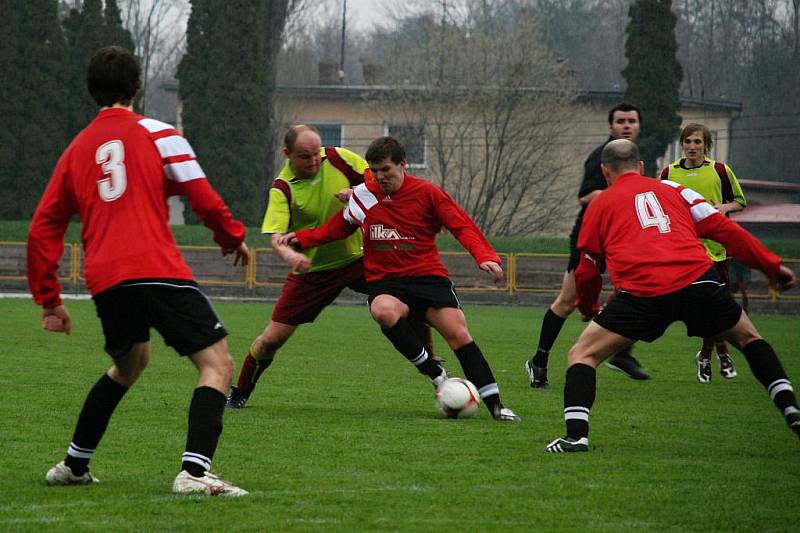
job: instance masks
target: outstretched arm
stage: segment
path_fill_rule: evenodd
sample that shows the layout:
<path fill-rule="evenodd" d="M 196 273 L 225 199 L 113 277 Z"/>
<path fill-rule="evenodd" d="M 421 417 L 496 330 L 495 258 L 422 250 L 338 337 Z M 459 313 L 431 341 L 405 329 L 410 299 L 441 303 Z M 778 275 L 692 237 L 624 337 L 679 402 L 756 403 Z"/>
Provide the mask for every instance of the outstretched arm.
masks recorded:
<path fill-rule="evenodd" d="M 271 240 L 272 246 L 281 259 L 296 272 L 304 273 L 308 271 L 311 265 L 311 260 L 305 255 L 296 251 L 291 247 L 295 240 L 295 232 L 289 233 L 276 233 L 272 235 Z"/>
<path fill-rule="evenodd" d="M 300 249 L 306 249 L 316 247 L 321 245 L 348 237 L 358 229 L 358 226 L 347 221 L 344 216 L 344 212 L 338 212 L 322 225 L 316 228 L 309 229 L 298 231 L 295 236 L 296 242 Z"/>

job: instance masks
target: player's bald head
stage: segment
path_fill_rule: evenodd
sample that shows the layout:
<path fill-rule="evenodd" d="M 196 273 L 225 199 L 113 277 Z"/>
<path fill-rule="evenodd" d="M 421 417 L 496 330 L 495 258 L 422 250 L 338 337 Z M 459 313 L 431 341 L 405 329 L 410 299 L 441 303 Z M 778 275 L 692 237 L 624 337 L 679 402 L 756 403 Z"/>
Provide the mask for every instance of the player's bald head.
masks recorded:
<path fill-rule="evenodd" d="M 617 139 L 606 144 L 601 154 L 601 163 L 607 166 L 613 172 L 619 173 L 630 170 L 638 170 L 641 157 L 639 150 L 636 144 L 626 139 Z"/>

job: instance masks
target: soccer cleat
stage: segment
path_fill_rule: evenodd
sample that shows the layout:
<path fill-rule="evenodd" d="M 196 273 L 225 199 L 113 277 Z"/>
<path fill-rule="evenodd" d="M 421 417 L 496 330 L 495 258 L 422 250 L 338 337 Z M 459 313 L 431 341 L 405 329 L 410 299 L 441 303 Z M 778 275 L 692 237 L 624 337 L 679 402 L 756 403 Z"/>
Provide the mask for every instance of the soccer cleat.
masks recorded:
<path fill-rule="evenodd" d="M 588 446 L 589 442 L 587 437 L 576 439 L 568 437 L 565 437 L 556 439 L 546 446 L 543 451 L 546 453 L 561 453 L 584 452 L 588 452 Z"/>
<path fill-rule="evenodd" d="M 724 378 L 729 379 L 735 378 L 737 374 L 732 358 L 729 353 L 723 354 L 718 354 L 720 373 Z"/>
<path fill-rule="evenodd" d="M 791 430 L 800 438 L 800 411 L 793 411 L 795 412 L 788 413 L 785 417 L 785 419 Z"/>
<path fill-rule="evenodd" d="M 613 370 L 621 372 L 625 374 L 629 377 L 636 380 L 648 380 L 652 378 L 647 372 L 642 369 L 638 362 L 633 356 L 627 355 L 622 355 L 617 354 L 610 359 L 605 363 L 607 367 Z"/>
<path fill-rule="evenodd" d="M 440 375 L 431 379 L 431 383 L 435 391 L 438 391 L 439 387 L 447 380 L 449 376 L 443 367 Z"/>
<path fill-rule="evenodd" d="M 521 422 L 521 418 L 508 408 L 501 406 L 493 411 L 492 415 L 495 420 L 500 421 Z"/>
<path fill-rule="evenodd" d="M 238 487 L 227 481 L 222 480 L 217 476 L 207 471 L 202 477 L 195 477 L 184 470 L 177 475 L 173 484 L 173 492 L 181 494 L 203 494 L 213 496 L 217 496 L 238 497 L 248 495 L 247 491 Z"/>
<path fill-rule="evenodd" d="M 527 360 L 525 363 L 525 368 L 529 376 L 530 384 L 531 388 L 548 388 L 549 384 L 547 376 L 547 367 L 540 367 L 533 365 L 532 360 Z"/>
<path fill-rule="evenodd" d="M 233 386 L 227 398 L 225 407 L 233 409 L 239 409 L 243 408 L 249 399 L 250 393 L 245 393 L 239 390 L 237 387 Z"/>
<path fill-rule="evenodd" d="M 46 483 L 49 485 L 87 485 L 100 482 L 88 470 L 81 476 L 74 475 L 71 469 L 66 465 L 63 460 L 49 470 L 46 475 Z"/>
<path fill-rule="evenodd" d="M 701 357 L 701 352 L 698 352 L 696 356 L 697 368 L 697 378 L 700 383 L 709 383 L 712 378 L 712 369 L 711 362 L 710 358 L 706 359 Z"/>

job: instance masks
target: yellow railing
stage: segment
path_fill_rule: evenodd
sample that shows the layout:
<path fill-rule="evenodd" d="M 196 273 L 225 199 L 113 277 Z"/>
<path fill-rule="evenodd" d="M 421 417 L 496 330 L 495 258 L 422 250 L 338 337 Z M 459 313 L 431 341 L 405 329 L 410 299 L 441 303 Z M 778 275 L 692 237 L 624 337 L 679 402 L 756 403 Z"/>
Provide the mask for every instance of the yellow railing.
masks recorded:
<path fill-rule="evenodd" d="M 460 292 L 515 293 L 547 293 L 554 294 L 559 291 L 568 258 L 568 254 L 550 253 L 499 253 L 506 276 L 501 285 L 494 285 L 486 274 L 476 268 L 474 261 L 467 252 L 441 252 L 442 260 Z M 218 246 L 180 246 L 184 258 L 193 271 L 196 281 L 202 285 L 240 287 L 251 289 L 258 287 L 281 287 L 289 269 L 271 248 L 256 248 L 251 250 L 251 260 L 246 268 L 234 267 L 228 258 L 221 258 Z M 0 281 L 25 283 L 26 279 L 26 242 L 0 241 Z M 82 272 L 83 259 L 82 246 L 68 243 L 65 247 L 59 269 L 59 280 L 63 283 L 71 283 L 74 290 L 82 290 L 85 281 Z M 776 298 L 791 300 L 800 300 L 800 294 L 772 294 L 766 279 L 760 272 L 754 271 L 749 293 L 753 299 Z M 784 263 L 791 266 L 796 272 L 800 271 L 800 259 L 784 258 Z M 611 288 L 607 278 L 604 285 L 607 289 Z"/>

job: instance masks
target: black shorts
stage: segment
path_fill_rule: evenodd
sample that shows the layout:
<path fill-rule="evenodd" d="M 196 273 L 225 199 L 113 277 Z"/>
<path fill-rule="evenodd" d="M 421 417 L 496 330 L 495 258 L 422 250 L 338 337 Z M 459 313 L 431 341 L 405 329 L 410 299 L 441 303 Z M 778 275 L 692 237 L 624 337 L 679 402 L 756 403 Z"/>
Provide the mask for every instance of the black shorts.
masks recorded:
<path fill-rule="evenodd" d="M 392 295 L 408 305 L 413 315 L 423 316 L 428 308 L 461 308 L 452 281 L 448 278 L 437 276 L 421 276 L 419 277 L 411 277 L 387 279 L 376 282 L 370 284 L 369 304 L 378 296 L 384 294 Z"/>
<path fill-rule="evenodd" d="M 105 339 L 105 351 L 114 359 L 127 355 L 135 343 L 149 342 L 151 327 L 156 329 L 163 337 L 167 345 L 172 347 L 181 355 L 190 355 L 212 345 L 227 336 L 226 331 L 207 298 L 192 280 L 132 280 L 106 290 L 94 296 L 97 315 L 101 321 Z"/>
<path fill-rule="evenodd" d="M 720 281 L 716 268 L 712 268 L 687 287 L 669 294 L 653 297 L 637 297 L 621 290 L 594 320 L 598 324 L 606 329 L 630 339 L 651 342 L 662 336 L 672 322 L 681 321 L 687 325 L 687 335 L 704 338 L 711 338 L 733 327 L 739 321 L 742 309 L 732 298 L 726 285 Z"/>

